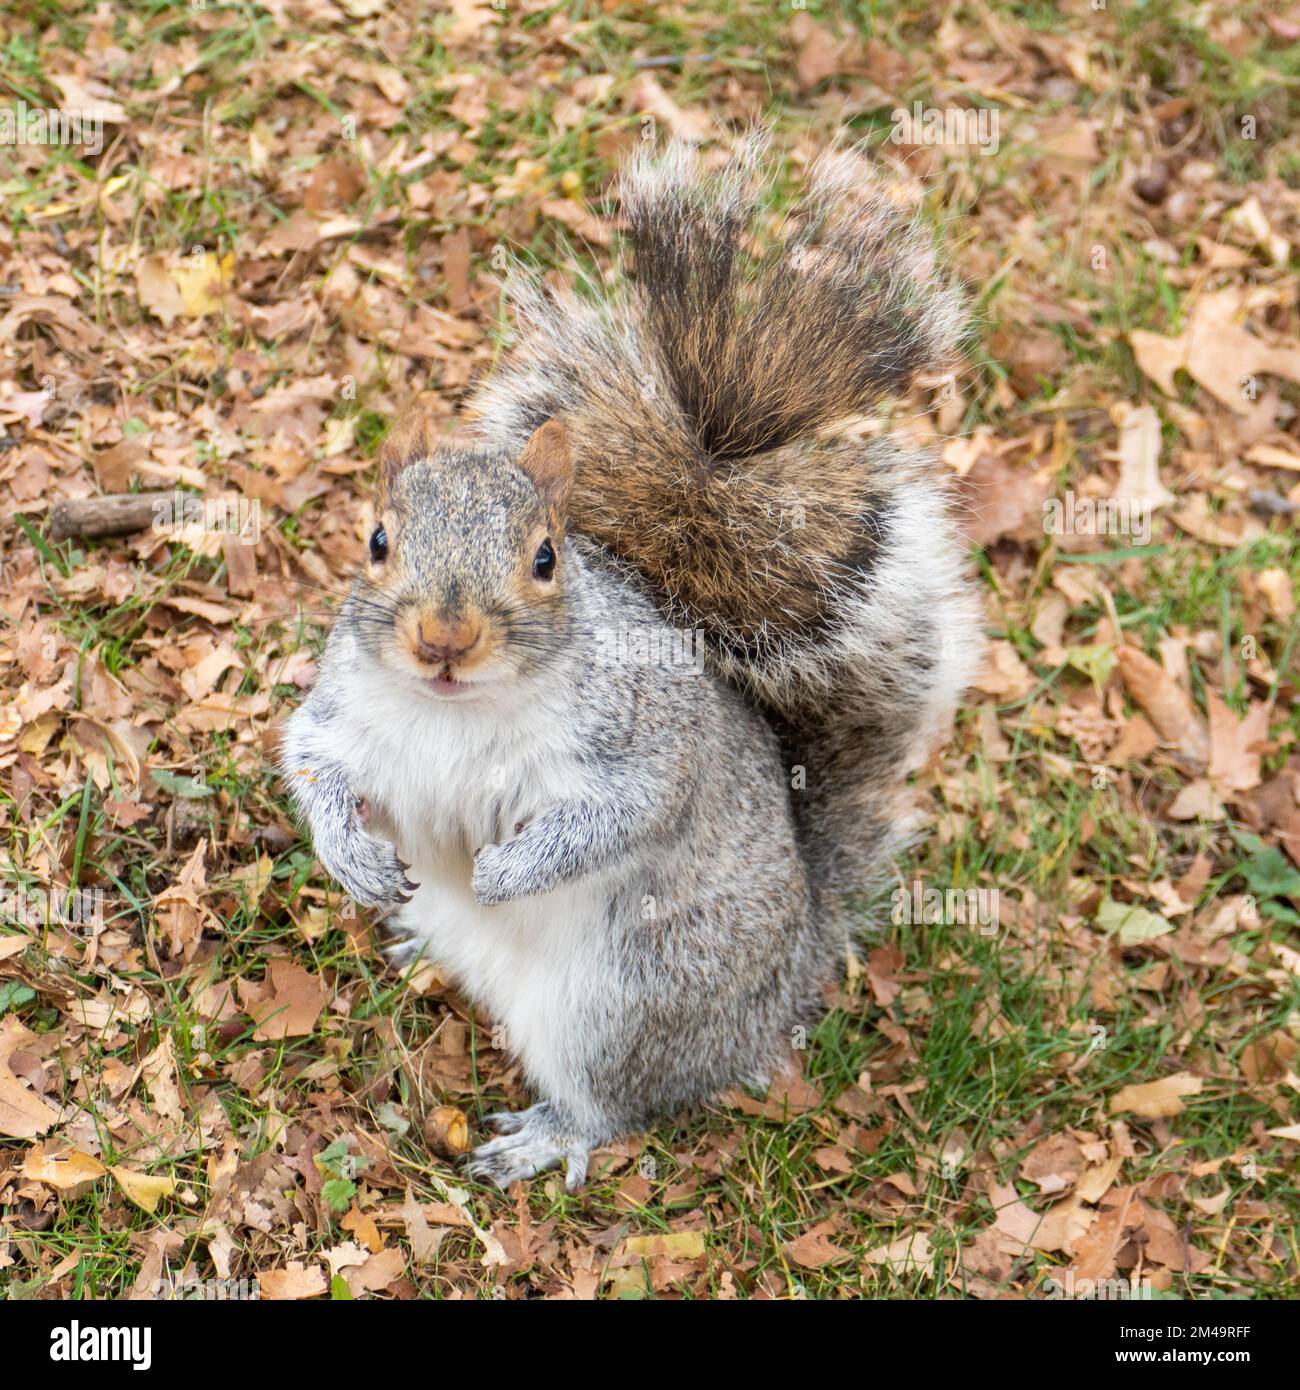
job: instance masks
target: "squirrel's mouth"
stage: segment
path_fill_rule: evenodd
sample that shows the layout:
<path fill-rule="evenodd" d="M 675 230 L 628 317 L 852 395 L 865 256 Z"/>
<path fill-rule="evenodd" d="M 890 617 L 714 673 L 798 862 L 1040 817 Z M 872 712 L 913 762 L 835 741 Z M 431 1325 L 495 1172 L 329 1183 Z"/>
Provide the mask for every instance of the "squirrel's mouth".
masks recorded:
<path fill-rule="evenodd" d="M 450 665 L 442 669 L 437 675 L 427 678 L 425 683 L 436 695 L 444 697 L 460 694 L 471 689 L 471 683 L 456 679 L 451 670 Z"/>

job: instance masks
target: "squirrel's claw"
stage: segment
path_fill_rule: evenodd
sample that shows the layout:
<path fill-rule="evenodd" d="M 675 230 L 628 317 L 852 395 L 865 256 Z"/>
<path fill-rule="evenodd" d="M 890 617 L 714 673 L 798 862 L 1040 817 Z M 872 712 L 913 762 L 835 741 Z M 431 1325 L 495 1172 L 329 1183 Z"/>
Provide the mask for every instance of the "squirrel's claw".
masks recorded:
<path fill-rule="evenodd" d="M 504 1192 L 516 1181 L 525 1180 L 553 1167 L 564 1166 L 566 1191 L 576 1192 L 586 1180 L 589 1158 L 589 1146 L 573 1135 L 555 1133 L 556 1121 L 549 1105 L 544 1102 L 517 1113 L 502 1113 L 487 1118 L 501 1136 L 475 1148 L 469 1156 L 466 1170 L 471 1177 L 494 1183 Z"/>
<path fill-rule="evenodd" d="M 401 860 L 392 844 L 360 828 L 323 856 L 324 865 L 351 897 L 364 906 L 382 908 L 403 905 L 411 900 L 419 886 L 407 876 L 410 865 Z"/>

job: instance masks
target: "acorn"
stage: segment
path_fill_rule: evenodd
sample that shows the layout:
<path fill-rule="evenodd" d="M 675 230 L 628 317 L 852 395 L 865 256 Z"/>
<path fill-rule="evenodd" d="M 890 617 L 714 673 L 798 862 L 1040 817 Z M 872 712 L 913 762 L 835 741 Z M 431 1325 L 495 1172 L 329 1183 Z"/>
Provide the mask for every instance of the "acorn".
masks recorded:
<path fill-rule="evenodd" d="M 429 1148 L 436 1156 L 447 1159 L 459 1157 L 469 1150 L 469 1135 L 467 1117 L 458 1107 L 444 1105 L 433 1109 L 424 1126 L 424 1137 Z"/>

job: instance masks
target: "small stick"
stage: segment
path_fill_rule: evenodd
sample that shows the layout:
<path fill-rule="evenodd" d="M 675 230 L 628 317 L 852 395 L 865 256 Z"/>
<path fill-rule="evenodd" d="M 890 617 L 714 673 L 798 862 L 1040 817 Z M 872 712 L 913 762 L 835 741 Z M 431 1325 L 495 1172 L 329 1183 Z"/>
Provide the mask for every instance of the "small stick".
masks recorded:
<path fill-rule="evenodd" d="M 116 494 L 59 502 L 50 510 L 50 537 L 57 541 L 74 536 L 95 537 L 127 534 L 147 529 L 155 519 L 155 503 L 174 497 L 172 492 L 141 492 L 126 494 Z"/>

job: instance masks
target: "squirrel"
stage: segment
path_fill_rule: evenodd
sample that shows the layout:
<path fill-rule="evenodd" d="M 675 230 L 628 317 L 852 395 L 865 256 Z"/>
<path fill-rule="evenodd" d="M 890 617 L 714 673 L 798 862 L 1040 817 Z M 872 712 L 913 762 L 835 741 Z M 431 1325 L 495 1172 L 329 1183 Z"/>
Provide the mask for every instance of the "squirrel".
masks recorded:
<path fill-rule="evenodd" d="M 358 902 L 389 908 L 400 960 L 428 953 L 501 1027 L 537 1099 L 527 1110 L 488 1117 L 499 1136 L 472 1150 L 468 1171 L 503 1186 L 561 1164 L 571 1191 L 584 1182 L 591 1150 L 740 1084 L 763 1085 L 789 1059 L 796 1032 L 819 1019 L 866 899 L 907 830 L 900 789 L 952 713 L 980 652 L 980 617 L 934 460 L 887 435 L 864 436 L 863 413 L 950 354 L 962 324 L 959 295 L 939 273 L 927 235 L 848 152 L 818 160 L 783 241 L 756 252 L 749 233 L 765 209 L 761 149 L 751 142 L 723 171 L 707 174 L 689 148 L 633 157 L 620 182 L 636 273 L 597 303 L 510 277 L 521 333 L 509 357 L 471 397 L 464 431 L 444 439 L 418 414 L 385 441 L 368 561 L 338 615 L 310 694 L 288 720 L 278 762 L 323 866 Z"/>

